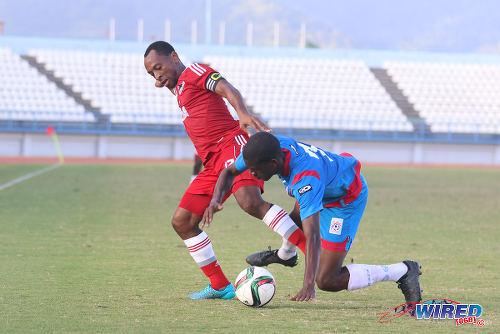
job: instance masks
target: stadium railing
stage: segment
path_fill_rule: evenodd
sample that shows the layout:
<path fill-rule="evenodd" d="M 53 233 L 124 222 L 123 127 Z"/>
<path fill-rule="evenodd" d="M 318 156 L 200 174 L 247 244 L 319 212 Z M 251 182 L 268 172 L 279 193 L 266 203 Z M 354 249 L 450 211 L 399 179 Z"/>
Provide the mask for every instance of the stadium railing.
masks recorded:
<path fill-rule="evenodd" d="M 295 118 L 278 119 L 263 119 L 269 124 L 279 124 L 279 126 L 272 126 L 274 133 L 299 138 L 347 140 L 434 142 L 493 144 L 500 144 L 500 124 L 473 122 L 444 122 L 440 124 L 440 129 L 449 129 L 446 131 L 434 132 L 422 120 L 397 120 L 361 119 L 355 120 L 351 119 Z M 42 120 L 37 120 L 35 110 L 32 118 L 27 120 L 26 115 L 31 113 L 24 111 L 2 111 L 3 116 L 0 120 L 0 132 L 43 133 L 48 126 L 53 126 L 57 132 L 67 134 L 97 134 L 151 136 L 187 136 L 184 127 L 180 122 L 172 122 L 171 115 L 153 114 L 149 117 L 160 120 L 155 124 L 147 124 L 134 121 L 134 117 L 129 113 L 125 114 L 131 122 L 123 123 L 112 122 L 109 118 L 104 118 L 94 121 L 71 121 L 72 112 L 58 112 L 59 118 L 48 121 Z M 467 131 L 462 132 L 452 131 L 452 129 L 463 128 Z M 412 124 L 413 129 L 408 130 L 408 121 Z M 482 132 L 486 127 L 490 132 Z M 144 117 L 142 112 L 137 118 Z M 165 117 L 165 121 L 161 121 Z"/>

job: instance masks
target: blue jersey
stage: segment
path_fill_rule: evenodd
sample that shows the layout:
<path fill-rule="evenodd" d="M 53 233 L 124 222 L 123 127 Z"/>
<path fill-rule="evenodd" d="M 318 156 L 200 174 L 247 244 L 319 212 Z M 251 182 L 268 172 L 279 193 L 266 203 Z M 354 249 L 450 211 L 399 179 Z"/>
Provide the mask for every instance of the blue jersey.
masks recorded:
<path fill-rule="evenodd" d="M 277 174 L 285 186 L 287 193 L 298 201 L 302 220 L 320 211 L 325 207 L 343 207 L 352 202 L 357 198 L 363 187 L 360 171 L 361 166 L 358 160 L 346 153 L 339 155 L 328 152 L 314 146 L 297 141 L 291 138 L 276 136 L 285 155 L 285 163 L 283 175 Z M 236 170 L 243 171 L 248 169 L 241 153 L 235 161 Z"/>

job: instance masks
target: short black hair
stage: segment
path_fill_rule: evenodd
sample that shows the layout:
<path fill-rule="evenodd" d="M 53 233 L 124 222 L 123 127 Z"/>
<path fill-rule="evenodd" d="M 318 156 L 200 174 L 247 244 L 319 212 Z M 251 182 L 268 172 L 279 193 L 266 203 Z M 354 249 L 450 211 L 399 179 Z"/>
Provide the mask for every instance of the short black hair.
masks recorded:
<path fill-rule="evenodd" d="M 154 50 L 158 53 L 164 55 L 169 55 L 173 52 L 175 51 L 172 45 L 164 41 L 156 41 L 149 45 L 145 52 L 144 57 L 148 57 L 146 56 L 153 50 Z"/>
<path fill-rule="evenodd" d="M 282 153 L 281 148 L 279 140 L 273 135 L 269 133 L 265 132 L 258 132 L 250 137 L 243 149 L 243 157 L 245 161 L 250 161 L 258 164 L 260 163 L 269 162 L 273 159 L 278 159 Z"/>

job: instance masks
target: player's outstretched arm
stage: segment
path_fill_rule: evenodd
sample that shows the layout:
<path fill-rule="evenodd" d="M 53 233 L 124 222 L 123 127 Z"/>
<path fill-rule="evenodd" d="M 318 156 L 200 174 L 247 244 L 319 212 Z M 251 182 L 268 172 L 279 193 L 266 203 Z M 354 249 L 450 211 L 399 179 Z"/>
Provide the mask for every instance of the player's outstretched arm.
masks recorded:
<path fill-rule="evenodd" d="M 308 301 L 313 299 L 316 295 L 315 284 L 316 277 L 319 265 L 320 249 L 321 245 L 320 238 L 320 229 L 319 224 L 320 214 L 318 212 L 303 220 L 303 228 L 306 239 L 305 266 L 304 280 L 302 289 L 293 297 L 289 300 L 296 301 Z"/>
<path fill-rule="evenodd" d="M 241 129 L 247 133 L 250 137 L 251 134 L 248 128 L 250 125 L 253 129 L 258 132 L 263 131 L 270 132 L 271 130 L 257 117 L 251 114 L 250 113 L 247 108 L 239 91 L 226 80 L 222 78 L 219 83 L 216 85 L 215 90 L 216 93 L 226 98 L 236 111 L 238 115 Z"/>
<path fill-rule="evenodd" d="M 225 195 L 229 191 L 232 184 L 236 176 L 243 172 L 236 170 L 234 163 L 233 163 L 222 171 L 219 177 L 215 187 L 211 202 L 207 208 L 206 208 L 201 221 L 201 228 L 209 226 L 213 219 L 213 215 L 218 211 L 222 210 L 223 208 L 222 202 Z"/>

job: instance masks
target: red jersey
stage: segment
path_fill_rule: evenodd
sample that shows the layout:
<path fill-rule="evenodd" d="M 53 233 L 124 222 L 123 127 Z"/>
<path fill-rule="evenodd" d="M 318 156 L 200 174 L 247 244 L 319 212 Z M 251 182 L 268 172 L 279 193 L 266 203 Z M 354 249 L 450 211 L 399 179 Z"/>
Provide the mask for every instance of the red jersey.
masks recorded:
<path fill-rule="evenodd" d="M 220 74 L 213 69 L 203 64 L 194 63 L 185 69 L 179 77 L 178 82 L 175 88 L 175 94 L 177 98 L 178 104 L 183 114 L 183 120 L 187 133 L 192 141 L 201 159 L 205 163 L 210 152 L 218 152 L 217 144 L 221 142 L 224 137 L 234 136 L 240 130 L 239 123 L 230 113 L 222 97 L 215 93 L 215 87 L 222 78 Z"/>

